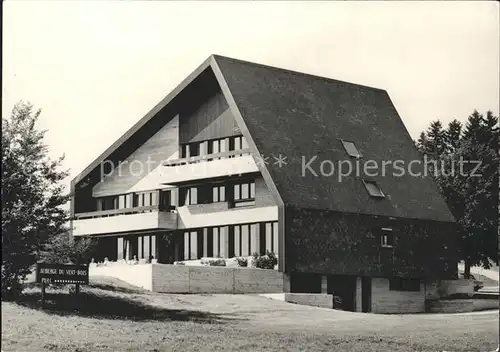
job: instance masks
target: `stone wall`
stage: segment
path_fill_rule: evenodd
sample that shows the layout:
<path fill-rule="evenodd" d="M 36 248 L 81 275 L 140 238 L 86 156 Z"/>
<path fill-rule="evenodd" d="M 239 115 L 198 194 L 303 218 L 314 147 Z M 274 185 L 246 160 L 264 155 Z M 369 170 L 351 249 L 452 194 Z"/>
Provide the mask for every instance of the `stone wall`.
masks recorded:
<path fill-rule="evenodd" d="M 384 278 L 372 278 L 372 295 L 371 299 L 372 303 L 372 313 L 416 313 L 425 312 L 425 288 L 422 283 L 419 292 L 405 291 L 393 291 L 389 290 L 389 280 Z"/>

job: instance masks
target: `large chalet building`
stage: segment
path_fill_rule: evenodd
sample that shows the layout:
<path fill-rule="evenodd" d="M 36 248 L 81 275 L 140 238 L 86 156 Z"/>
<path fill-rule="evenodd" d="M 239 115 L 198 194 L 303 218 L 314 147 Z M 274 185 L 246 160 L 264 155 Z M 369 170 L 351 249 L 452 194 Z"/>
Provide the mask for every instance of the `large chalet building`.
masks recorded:
<path fill-rule="evenodd" d="M 214 55 L 210 57 L 176 88 L 72 181 L 72 233 L 74 237 L 91 236 L 99 240 L 95 260 L 152 259 L 164 264 L 205 257 L 233 258 L 271 251 L 278 256 L 278 271 L 285 273 L 283 292 L 336 292 L 353 308 L 361 305 L 363 311 L 370 311 L 378 291 L 383 298 L 391 291 L 422 291 L 426 281 L 455 278 L 457 260 L 453 217 L 430 176 L 416 177 L 407 173 L 370 176 L 354 173 L 340 179 L 331 167 L 340 161 L 361 162 L 371 160 L 379 164 L 388 160 L 401 160 L 407 163 L 422 159 L 386 91 L 364 86 Z M 387 284 L 381 292 L 374 289 L 383 278 Z M 422 164 L 413 164 L 413 174 L 424 169 Z"/>

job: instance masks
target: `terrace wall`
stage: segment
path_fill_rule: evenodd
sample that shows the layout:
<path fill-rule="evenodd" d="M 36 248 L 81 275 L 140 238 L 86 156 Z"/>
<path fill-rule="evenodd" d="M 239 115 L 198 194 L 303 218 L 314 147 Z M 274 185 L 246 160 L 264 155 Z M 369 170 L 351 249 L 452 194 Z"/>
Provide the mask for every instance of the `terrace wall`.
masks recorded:
<path fill-rule="evenodd" d="M 249 293 L 283 293 L 283 274 L 275 270 L 244 268 L 189 266 L 158 264 L 145 264 L 131 265 L 114 263 L 107 266 L 97 267 L 93 265 L 90 269 L 90 276 L 107 276 L 114 277 L 131 284 L 154 292 L 173 293 L 226 293 L 230 294 Z"/>

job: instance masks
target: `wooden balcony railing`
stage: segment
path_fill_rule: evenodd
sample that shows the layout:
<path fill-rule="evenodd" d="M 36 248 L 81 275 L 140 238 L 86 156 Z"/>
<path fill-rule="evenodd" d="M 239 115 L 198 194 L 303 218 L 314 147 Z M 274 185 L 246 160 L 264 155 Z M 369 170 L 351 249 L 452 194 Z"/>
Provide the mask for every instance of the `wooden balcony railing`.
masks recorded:
<path fill-rule="evenodd" d="M 228 158 L 246 155 L 251 155 L 250 147 L 244 149 L 236 150 L 225 152 L 217 153 L 206 155 L 197 156 L 169 161 L 163 162 L 163 166 L 171 167 L 175 166 L 192 164 L 196 163 Z"/>
<path fill-rule="evenodd" d="M 175 212 L 176 206 L 162 206 L 156 205 L 154 206 L 147 206 L 128 208 L 89 212 L 83 213 L 79 213 L 75 214 L 73 219 L 76 220 L 89 219 L 96 218 L 109 217 L 121 215 L 125 215 L 138 214 L 142 213 L 163 211 L 168 212 Z"/>

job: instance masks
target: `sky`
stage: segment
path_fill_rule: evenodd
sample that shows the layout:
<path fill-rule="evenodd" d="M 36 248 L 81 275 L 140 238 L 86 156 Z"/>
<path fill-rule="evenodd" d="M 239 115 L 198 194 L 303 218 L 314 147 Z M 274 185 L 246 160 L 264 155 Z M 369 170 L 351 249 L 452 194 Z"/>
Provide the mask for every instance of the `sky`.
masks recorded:
<path fill-rule="evenodd" d="M 386 89 L 413 139 L 437 117 L 445 124 L 455 118 L 464 121 L 473 110 L 499 112 L 499 5 L 497 1 L 444 2 L 416 1 L 348 2 L 226 1 L 177 2 L 173 1 L 7 1 L 3 3 L 2 117 L 7 117 L 16 101 L 29 101 L 42 110 L 38 127 L 48 130 L 46 140 L 53 158 L 65 154 L 64 168 L 70 168 L 70 178 L 74 177 L 152 108 L 210 55 L 217 54 L 375 87 Z"/>

